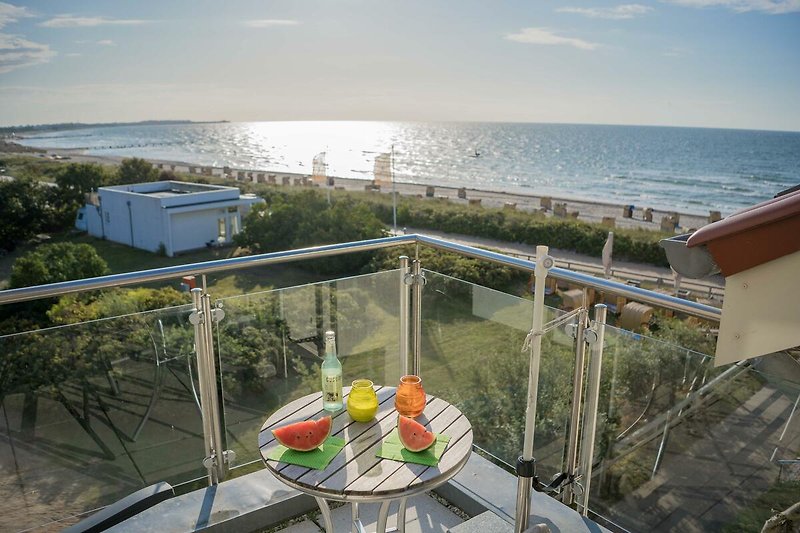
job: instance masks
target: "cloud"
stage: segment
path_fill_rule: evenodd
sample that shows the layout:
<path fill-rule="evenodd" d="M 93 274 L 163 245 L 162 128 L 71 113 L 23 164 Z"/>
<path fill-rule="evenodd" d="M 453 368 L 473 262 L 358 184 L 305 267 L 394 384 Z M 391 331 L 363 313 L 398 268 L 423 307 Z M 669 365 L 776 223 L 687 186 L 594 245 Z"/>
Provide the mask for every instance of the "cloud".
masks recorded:
<path fill-rule="evenodd" d="M 293 26 L 301 24 L 298 20 L 288 19 L 255 19 L 253 20 L 242 21 L 244 26 L 255 28 L 260 28 L 282 26 Z"/>
<path fill-rule="evenodd" d="M 29 41 L 19 36 L 4 34 L 0 34 L 0 74 L 9 72 L 15 69 L 47 62 L 56 54 L 48 45 Z"/>
<path fill-rule="evenodd" d="M 576 38 L 564 37 L 557 35 L 551 30 L 547 28 L 523 28 L 517 33 L 505 35 L 507 40 L 528 44 L 553 45 L 561 45 L 570 46 L 584 50 L 596 50 L 601 45 L 589 42 Z"/>
<path fill-rule="evenodd" d="M 58 28 L 91 27 L 109 25 L 139 25 L 151 23 L 151 20 L 131 19 L 116 19 L 102 16 L 90 17 L 81 17 L 69 15 L 59 15 L 55 17 L 39 24 L 40 27 Z"/>
<path fill-rule="evenodd" d="M 644 15 L 653 10 L 651 7 L 638 4 L 625 4 L 612 7 L 582 8 L 578 7 L 565 7 L 556 9 L 557 12 L 576 14 L 592 18 L 612 19 L 614 20 L 631 19 L 638 16 Z"/>
<path fill-rule="evenodd" d="M 750 12 L 761 12 L 769 14 L 784 14 L 796 12 L 800 12 L 800 0 L 661 0 L 665 2 L 688 7 L 698 8 L 721 7 L 729 9 L 739 13 Z"/>
<path fill-rule="evenodd" d="M 105 46 L 116 46 L 115 42 L 109 39 L 105 39 L 103 40 L 99 40 L 94 43 L 100 45 Z"/>
<path fill-rule="evenodd" d="M 662 55 L 666 57 L 682 57 L 688 55 L 692 53 L 690 49 L 683 47 L 675 46 L 666 49 Z"/>
<path fill-rule="evenodd" d="M 21 18 L 34 16 L 25 7 L 21 7 L 2 2 L 0 2 L 0 28 L 2 28 L 8 24 L 16 22 Z"/>

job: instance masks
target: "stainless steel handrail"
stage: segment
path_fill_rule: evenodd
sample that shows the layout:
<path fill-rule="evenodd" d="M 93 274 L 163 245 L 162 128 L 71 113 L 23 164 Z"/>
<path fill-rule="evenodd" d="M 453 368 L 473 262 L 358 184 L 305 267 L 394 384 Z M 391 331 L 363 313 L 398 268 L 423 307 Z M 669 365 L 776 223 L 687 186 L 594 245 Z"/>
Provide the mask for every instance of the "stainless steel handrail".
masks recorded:
<path fill-rule="evenodd" d="M 547 275 L 562 280 L 618 295 L 638 302 L 652 304 L 663 308 L 714 321 L 720 321 L 721 309 L 617 282 L 595 277 L 554 266 Z M 422 235 L 415 235 L 420 244 L 424 244 L 438 249 L 463 255 L 526 271 L 534 272 L 535 262 L 447 241 L 438 238 Z"/>
<path fill-rule="evenodd" d="M 106 288 L 165 280 L 188 275 L 195 275 L 290 262 L 413 244 L 422 244 L 438 249 L 510 267 L 532 273 L 535 268 L 535 262 L 419 234 L 410 234 L 353 242 L 336 244 L 183 265 L 29 287 L 0 291 L 0 305 Z M 640 288 L 560 268 L 552 268 L 548 274 L 555 278 L 614 294 L 630 299 L 713 321 L 720 321 L 721 309 Z"/>
<path fill-rule="evenodd" d="M 143 283 L 159 281 L 190 275 L 196 275 L 297 261 L 372 250 L 416 243 L 416 235 L 403 235 L 355 242 L 318 246 L 300 249 L 218 260 L 146 270 L 22 288 L 0 291 L 0 305 L 52 297 L 73 293 Z"/>

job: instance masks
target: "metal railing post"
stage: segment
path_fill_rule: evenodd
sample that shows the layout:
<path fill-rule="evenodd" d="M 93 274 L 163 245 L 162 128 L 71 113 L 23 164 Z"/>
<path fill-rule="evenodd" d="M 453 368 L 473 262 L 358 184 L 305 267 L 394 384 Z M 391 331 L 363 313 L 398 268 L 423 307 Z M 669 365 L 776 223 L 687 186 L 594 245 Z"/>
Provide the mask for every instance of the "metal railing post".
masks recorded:
<path fill-rule="evenodd" d="M 194 337 L 200 395 L 201 413 L 204 440 L 205 456 L 203 463 L 208 472 L 209 484 L 217 484 L 218 480 L 217 472 L 212 463 L 206 461 L 206 459 L 212 457 L 215 449 L 213 439 L 212 417 L 210 413 L 210 407 L 208 385 L 208 368 L 206 363 L 207 343 L 207 338 L 205 333 L 202 295 L 204 291 L 200 288 L 194 288 L 191 292 L 194 308 L 190 320 L 194 327 Z"/>
<path fill-rule="evenodd" d="M 421 302 L 422 293 L 423 279 L 421 273 L 421 265 L 419 261 L 415 259 L 412 263 L 411 271 L 412 279 L 411 291 L 412 297 L 412 316 L 413 337 L 412 345 L 413 353 L 412 374 L 420 376 L 421 339 L 421 314 L 422 300 Z"/>
<path fill-rule="evenodd" d="M 400 256 L 399 260 L 400 264 L 399 304 L 400 340 L 399 346 L 400 369 L 401 375 L 408 375 L 408 365 L 410 334 L 409 313 L 410 307 L 411 282 L 408 256 Z"/>
<path fill-rule="evenodd" d="M 595 307 L 595 319 L 593 323 L 596 339 L 592 345 L 587 379 L 586 398 L 583 420 L 579 469 L 582 488 L 580 511 L 585 517 L 588 513 L 589 497 L 591 486 L 592 465 L 596 430 L 597 413 L 599 405 L 599 396 L 603 353 L 604 335 L 607 313 L 607 305 L 598 303 Z"/>
<path fill-rule="evenodd" d="M 210 484 L 217 484 L 227 476 L 229 460 L 233 460 L 233 454 L 224 450 L 225 445 L 222 436 L 222 425 L 213 339 L 213 321 L 220 320 L 223 314 L 221 309 L 211 309 L 210 296 L 199 287 L 191 290 L 194 307 L 194 311 L 190 317 L 190 322 L 194 325 L 195 335 L 195 349 L 197 357 L 197 363 L 205 453 L 203 464 L 207 470 Z"/>
<path fill-rule="evenodd" d="M 588 319 L 588 311 L 585 306 L 586 302 L 584 297 L 584 306 L 578 316 L 575 332 L 575 364 L 573 382 L 573 395 L 567 446 L 566 473 L 573 477 L 577 474 L 578 444 L 581 409 L 581 403 L 583 392 L 583 382 L 585 370 L 585 354 L 586 350 L 585 335 L 586 324 Z M 572 484 L 567 484 L 564 489 L 561 501 L 567 505 L 571 505 L 575 499 Z"/>
<path fill-rule="evenodd" d="M 540 245 L 536 247 L 535 280 L 531 330 L 525 343 L 529 345 L 530 360 L 528 382 L 525 428 L 522 455 L 518 458 L 517 465 L 518 486 L 517 491 L 515 527 L 515 533 L 526 531 L 530 513 L 530 496 L 535 475 L 535 460 L 533 456 L 533 449 L 538 393 L 539 371 L 541 355 L 541 342 L 543 333 L 545 284 L 548 272 L 554 266 L 554 260 L 548 255 L 549 247 Z"/>

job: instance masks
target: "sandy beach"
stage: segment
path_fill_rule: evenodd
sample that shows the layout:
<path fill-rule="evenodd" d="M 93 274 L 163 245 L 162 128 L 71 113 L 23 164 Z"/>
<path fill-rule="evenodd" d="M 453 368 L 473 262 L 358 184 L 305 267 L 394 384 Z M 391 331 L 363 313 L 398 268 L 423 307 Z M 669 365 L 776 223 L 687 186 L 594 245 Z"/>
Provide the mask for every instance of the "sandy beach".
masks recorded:
<path fill-rule="evenodd" d="M 542 211 L 548 216 L 558 216 L 554 211 L 559 210 L 565 218 L 573 217 L 586 222 L 607 224 L 612 227 L 660 230 L 662 218 L 676 215 L 679 223 L 674 232 L 682 233 L 699 228 L 709 223 L 708 216 L 652 209 L 652 221 L 645 220 L 646 205 L 634 206 L 630 219 L 623 216 L 625 205 L 602 202 L 593 202 L 564 197 L 549 197 L 550 208 L 544 210 L 541 195 L 513 193 L 466 188 L 460 198 L 458 187 L 433 186 L 433 196 L 428 195 L 429 184 L 395 182 L 395 188 L 399 195 L 451 202 L 465 205 L 478 204 L 482 207 L 514 209 L 527 212 Z M 266 181 L 272 177 L 280 187 L 287 177 L 291 187 L 301 183 L 310 175 L 263 169 L 246 169 L 230 168 L 228 176 L 232 183 Z M 116 166 L 124 157 L 87 155 L 78 150 L 61 150 L 51 149 L 46 151 L 46 157 L 82 162 L 91 162 Z M 202 168 L 211 169 L 211 177 L 226 179 L 224 169 L 219 167 L 205 167 L 185 162 L 147 159 L 160 168 L 182 173 L 193 173 L 202 178 Z M 371 180 L 334 177 L 335 188 L 363 192 Z M 383 186 L 380 193 L 389 193 L 391 188 Z M 563 204 L 563 210 L 558 208 L 557 204 Z"/>

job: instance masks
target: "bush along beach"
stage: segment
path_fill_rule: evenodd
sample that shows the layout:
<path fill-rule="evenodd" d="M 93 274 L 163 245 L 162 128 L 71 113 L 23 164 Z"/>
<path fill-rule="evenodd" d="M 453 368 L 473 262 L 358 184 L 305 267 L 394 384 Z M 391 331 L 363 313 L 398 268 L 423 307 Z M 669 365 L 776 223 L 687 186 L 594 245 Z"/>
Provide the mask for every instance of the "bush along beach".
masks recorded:
<path fill-rule="evenodd" d="M 543 245 L 599 257 L 608 234 L 608 228 L 598 224 L 592 224 L 580 221 L 548 218 L 541 213 L 511 212 L 500 209 L 458 205 L 442 201 L 428 201 L 402 197 L 398 202 L 397 213 L 398 226 L 408 226 L 533 245 Z M 666 235 L 655 231 L 615 228 L 614 256 L 620 259 L 660 266 L 669 266 L 663 250 L 657 242 Z M 368 199 L 367 203 L 380 220 L 387 224 L 392 224 L 392 201 Z"/>
<path fill-rule="evenodd" d="M 533 246 L 542 244 L 599 258 L 608 235 L 609 227 L 571 219 L 559 219 L 546 216 L 540 212 L 508 211 L 502 209 L 460 205 L 446 201 L 403 197 L 398 199 L 397 212 L 397 227 L 411 227 L 486 238 L 515 243 L 523 243 Z M 658 242 L 669 235 L 656 231 L 641 229 L 615 228 L 614 257 L 618 259 L 664 267 L 670 266 Z M 391 226 L 393 222 L 393 210 L 390 196 L 348 191 L 334 191 L 331 197 L 334 204 L 346 200 L 367 208 L 385 225 Z M 324 201 L 324 193 L 317 191 L 290 189 L 278 189 L 264 185 L 236 183 L 266 199 L 268 204 L 275 202 L 295 202 L 291 198 L 297 195 L 315 194 L 319 201 Z"/>

